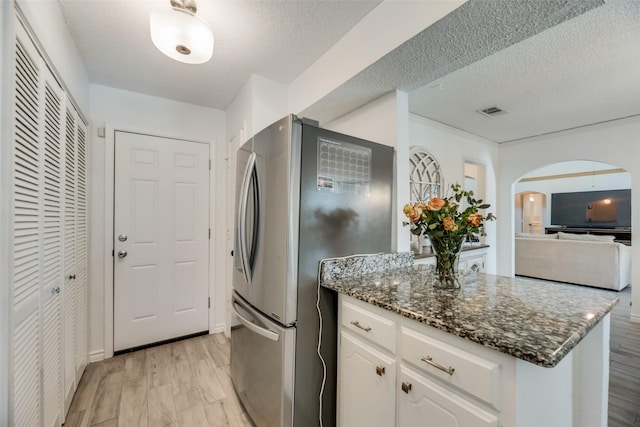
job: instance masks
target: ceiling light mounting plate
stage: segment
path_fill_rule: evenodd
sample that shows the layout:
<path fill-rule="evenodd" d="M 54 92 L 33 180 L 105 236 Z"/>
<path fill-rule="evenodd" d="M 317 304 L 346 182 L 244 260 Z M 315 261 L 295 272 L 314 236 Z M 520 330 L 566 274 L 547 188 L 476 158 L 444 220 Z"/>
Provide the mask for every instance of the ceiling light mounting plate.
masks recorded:
<path fill-rule="evenodd" d="M 195 1 L 196 0 L 170 0 L 170 3 L 173 8 L 181 9 L 186 10 L 194 14 L 197 12 L 197 7 Z"/>

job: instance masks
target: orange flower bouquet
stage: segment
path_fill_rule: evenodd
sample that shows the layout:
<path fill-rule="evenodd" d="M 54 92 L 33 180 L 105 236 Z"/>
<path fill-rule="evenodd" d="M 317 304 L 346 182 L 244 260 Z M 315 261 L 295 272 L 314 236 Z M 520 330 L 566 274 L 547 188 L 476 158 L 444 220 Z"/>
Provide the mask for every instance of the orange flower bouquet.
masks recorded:
<path fill-rule="evenodd" d="M 484 204 L 482 200 L 476 200 L 472 191 L 464 191 L 459 184 L 451 185 L 453 195 L 443 198 L 434 197 L 425 202 L 404 205 L 403 211 L 409 222 L 402 223 L 406 226 L 410 226 L 411 233 L 418 236 L 422 235 L 430 237 L 431 245 L 436 257 L 436 271 L 434 283 L 436 287 L 447 288 L 460 288 L 460 277 L 458 273 L 458 266 L 459 256 L 463 243 L 467 236 L 474 234 L 485 235 L 484 222 L 497 219 L 492 213 L 482 214 L 479 210 L 489 208 L 490 204 Z M 460 205 L 463 198 L 466 202 L 466 208 L 462 211 Z"/>

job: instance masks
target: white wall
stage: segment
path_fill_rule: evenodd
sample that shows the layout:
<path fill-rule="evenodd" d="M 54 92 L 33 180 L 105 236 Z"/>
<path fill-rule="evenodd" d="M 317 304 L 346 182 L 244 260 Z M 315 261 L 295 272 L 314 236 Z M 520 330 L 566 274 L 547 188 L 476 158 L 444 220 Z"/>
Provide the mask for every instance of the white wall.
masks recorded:
<path fill-rule="evenodd" d="M 640 158 L 640 118 L 636 117 L 583 128 L 505 144 L 499 146 L 500 165 L 498 171 L 498 206 L 497 255 L 499 260 L 497 273 L 501 275 L 514 276 L 513 249 L 513 191 L 515 182 L 528 172 L 548 164 L 578 159 L 600 161 L 623 168 L 631 174 L 632 207 L 640 206 L 640 164 L 637 159 Z M 632 209 L 632 240 L 636 242 L 632 247 L 632 260 L 640 260 L 640 221 L 640 209 Z M 640 321 L 640 286 L 634 286 L 632 290 L 632 320 Z M 632 283 L 640 284 L 640 262 L 632 271 Z"/>
<path fill-rule="evenodd" d="M 246 82 L 226 111 L 226 127 L 229 140 L 238 138 L 237 146 L 267 126 L 288 114 L 286 102 L 287 86 L 254 74 Z"/>
<path fill-rule="evenodd" d="M 498 219 L 492 222 L 487 222 L 485 227 L 487 235 L 485 242 L 489 245 L 486 269 L 487 273 L 495 273 L 496 269 L 497 240 L 496 231 L 499 223 L 506 220 L 498 214 L 497 183 L 496 179 L 498 164 L 498 144 L 485 139 L 445 125 L 416 115 L 410 115 L 410 146 L 422 146 L 434 156 L 440 164 L 445 187 L 445 196 L 451 184 L 464 183 L 465 161 L 485 166 L 485 193 L 482 200 L 492 205 L 488 211 L 497 215 Z M 407 186 L 408 188 L 409 165 L 407 160 L 405 169 L 398 169 L 399 176 L 407 176 Z M 408 230 L 404 230 L 404 234 L 409 234 Z"/>
<path fill-rule="evenodd" d="M 105 247 L 109 246 L 112 236 L 105 236 L 105 198 L 113 196 L 105 194 L 105 165 L 107 139 L 97 137 L 96 129 L 105 126 L 111 129 L 127 130 L 169 137 L 210 143 L 213 163 L 211 185 L 211 199 L 212 237 L 210 251 L 212 263 L 211 289 L 212 307 L 210 313 L 214 330 L 221 331 L 224 325 L 225 295 L 224 285 L 226 281 L 224 264 L 225 252 L 226 195 L 224 191 L 226 178 L 225 155 L 225 113 L 219 110 L 188 104 L 98 85 L 91 85 L 91 119 L 94 129 L 90 137 L 90 186 L 89 209 L 90 221 L 89 296 L 90 329 L 89 336 L 90 355 L 93 360 L 99 359 L 104 351 L 109 357 L 109 349 L 105 347 L 105 320 L 105 267 L 106 260 L 110 258 L 105 252 Z"/>

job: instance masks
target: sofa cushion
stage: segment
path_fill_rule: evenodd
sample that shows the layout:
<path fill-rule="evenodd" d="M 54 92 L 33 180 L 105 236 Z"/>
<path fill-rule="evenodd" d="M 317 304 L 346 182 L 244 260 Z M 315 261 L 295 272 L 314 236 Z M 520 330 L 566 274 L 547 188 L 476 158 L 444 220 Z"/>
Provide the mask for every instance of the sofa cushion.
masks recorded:
<path fill-rule="evenodd" d="M 558 238 L 557 234 L 546 234 L 526 233 L 516 233 L 515 236 L 517 238 L 527 238 L 548 239 L 556 239 Z"/>
<path fill-rule="evenodd" d="M 615 236 L 609 235 L 603 235 L 581 234 L 577 234 L 561 232 L 558 232 L 558 239 L 563 240 L 572 240 L 589 241 L 608 242 L 612 242 L 615 240 Z"/>

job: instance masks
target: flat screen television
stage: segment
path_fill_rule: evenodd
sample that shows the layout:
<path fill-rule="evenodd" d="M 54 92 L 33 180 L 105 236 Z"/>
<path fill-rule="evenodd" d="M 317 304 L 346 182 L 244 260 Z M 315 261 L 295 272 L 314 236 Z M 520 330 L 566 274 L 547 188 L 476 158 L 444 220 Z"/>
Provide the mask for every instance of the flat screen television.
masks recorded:
<path fill-rule="evenodd" d="M 615 190 L 560 193 L 551 193 L 551 224 L 555 226 L 594 228 L 631 228 L 631 189 Z"/>

